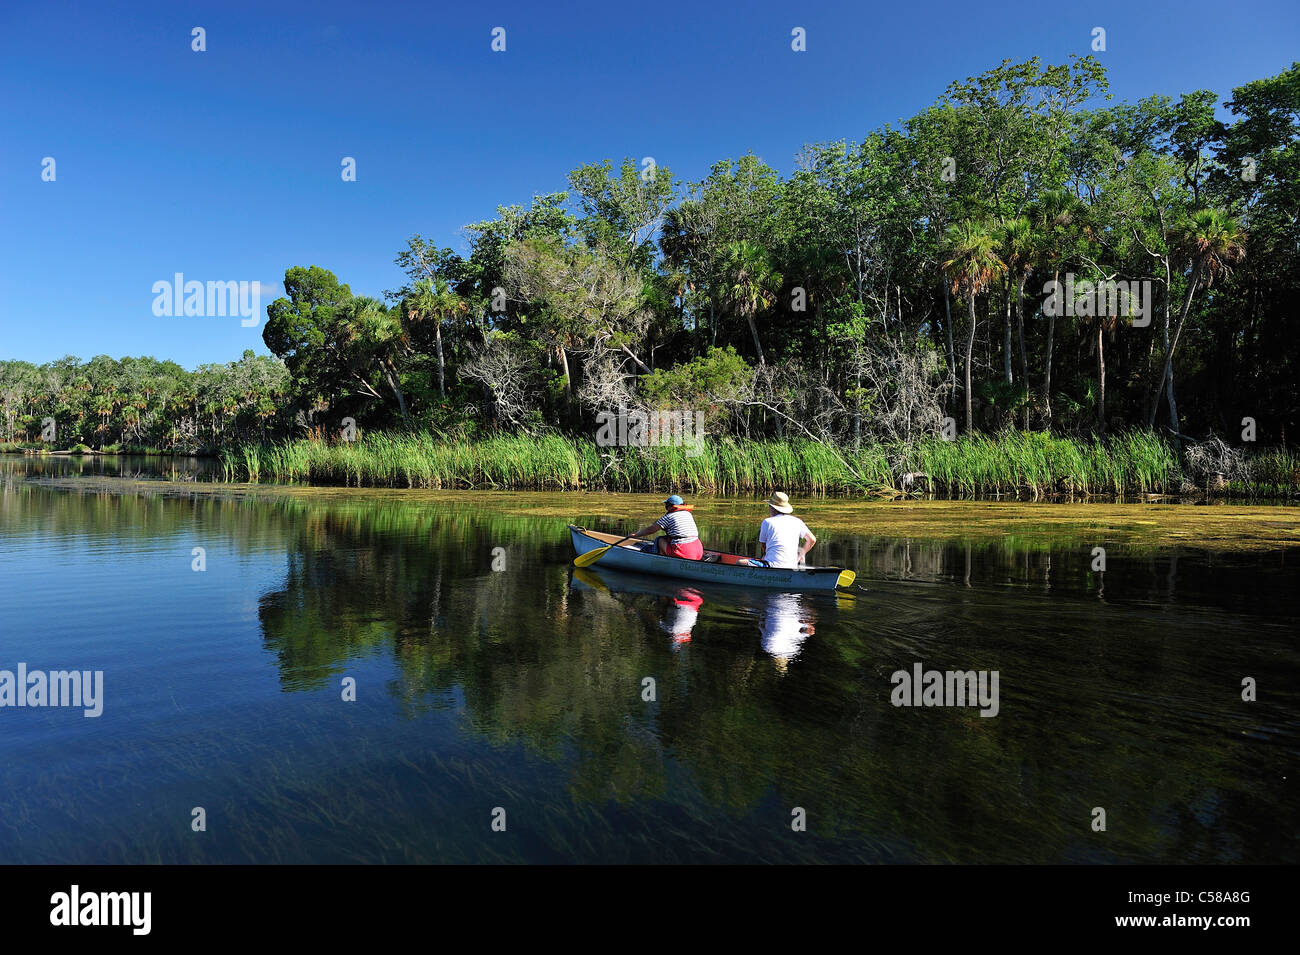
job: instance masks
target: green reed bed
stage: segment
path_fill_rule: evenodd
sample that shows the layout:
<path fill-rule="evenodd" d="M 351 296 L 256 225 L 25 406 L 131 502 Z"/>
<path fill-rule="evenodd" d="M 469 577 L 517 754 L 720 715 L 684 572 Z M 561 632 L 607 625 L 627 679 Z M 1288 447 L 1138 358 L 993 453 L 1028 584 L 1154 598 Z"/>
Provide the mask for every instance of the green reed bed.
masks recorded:
<path fill-rule="evenodd" d="M 1230 481 L 1228 487 L 1230 491 L 1268 497 L 1300 497 L 1300 454 L 1290 449 L 1276 448 L 1262 451 L 1250 460 L 1248 478 Z"/>
<path fill-rule="evenodd" d="M 1184 481 L 1174 448 L 1155 435 L 1134 430 L 1098 439 L 1080 440 L 1034 432 L 1008 431 L 993 435 L 975 435 L 950 442 L 928 437 L 909 446 L 830 447 L 810 441 L 760 441 L 727 437 L 709 440 L 699 449 L 683 446 L 617 448 L 597 446 L 593 440 L 556 434 L 500 436 L 457 442 L 425 433 L 369 433 L 350 443 L 306 440 L 245 446 L 221 453 L 226 479 L 351 486 L 544 490 L 680 491 L 739 495 L 768 493 L 775 487 L 802 494 L 890 496 L 903 484 L 903 474 L 916 474 L 909 485 L 947 496 L 1162 493 L 1178 490 Z M 1252 456 L 1249 481 L 1230 483 L 1228 493 L 1290 495 L 1300 492 L 1300 458 L 1293 451 L 1277 450 Z"/>
<path fill-rule="evenodd" d="M 555 435 L 494 437 L 466 442 L 438 440 L 427 434 L 371 433 L 354 442 L 297 441 L 227 450 L 221 456 L 225 479 L 255 482 L 264 480 L 327 485 L 432 488 L 593 489 L 640 491 L 669 486 L 697 492 L 750 493 L 781 486 L 813 493 L 847 493 L 865 485 L 833 450 L 813 442 L 767 442 L 724 438 L 707 444 L 697 452 L 691 447 L 611 448 L 597 446 L 593 440 Z M 879 448 L 857 453 L 837 452 L 874 483 L 888 484 L 887 458 Z"/>
<path fill-rule="evenodd" d="M 954 496 L 1026 492 L 1040 495 L 1060 492 L 1089 494 L 1156 493 L 1176 487 L 1179 468 L 1173 449 L 1158 437 L 1144 432 L 1127 432 L 1107 439 L 1082 441 L 1035 432 L 1008 431 L 995 435 L 977 435 L 954 441 L 924 439 L 902 455 L 909 471 L 925 473 L 936 490 Z"/>

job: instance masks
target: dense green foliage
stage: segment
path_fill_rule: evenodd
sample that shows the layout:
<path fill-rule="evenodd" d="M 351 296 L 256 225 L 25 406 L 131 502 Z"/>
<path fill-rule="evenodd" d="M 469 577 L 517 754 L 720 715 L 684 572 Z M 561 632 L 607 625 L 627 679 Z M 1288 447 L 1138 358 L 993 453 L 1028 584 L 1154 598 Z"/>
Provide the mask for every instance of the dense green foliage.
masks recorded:
<path fill-rule="evenodd" d="M 653 162 L 596 163 L 572 171 L 567 191 L 542 194 L 465 228 L 465 255 L 414 235 L 395 259 L 406 281 L 379 299 L 360 296 L 319 265 L 288 268 L 284 296 L 270 305 L 263 338 L 279 362 L 251 359 L 190 373 L 149 359 L 0 365 L 0 441 L 35 441 L 44 415 L 56 418 L 62 443 L 190 448 L 339 435 L 350 418 L 361 428 L 410 431 L 412 445 L 447 443 L 435 436 L 568 435 L 575 449 L 597 433 L 597 415 L 630 409 L 701 412 L 710 442 L 807 441 L 832 449 L 918 447 L 930 435 L 967 439 L 914 469 L 938 473 L 989 434 L 1019 428 L 1025 448 L 1037 446 L 1031 432 L 1070 438 L 1079 449 L 1140 430 L 1169 440 L 1175 454 L 1215 434 L 1235 446 L 1285 446 L 1300 417 L 1300 395 L 1293 386 L 1300 343 L 1291 317 L 1300 271 L 1300 66 L 1233 90 L 1220 119 L 1211 91 L 1111 105 L 1103 67 L 1086 56 L 1063 66 L 1010 62 L 950 87 L 934 106 L 856 141 L 809 144 L 788 177 L 751 155 L 717 162 L 702 181 L 684 184 Z M 907 456 L 891 450 L 888 472 L 856 468 L 860 484 L 897 483 Z M 1110 282 L 1132 283 L 1137 299 L 1086 295 Z M 363 452 L 321 447 L 321 458 Z"/>
<path fill-rule="evenodd" d="M 247 440 L 263 440 L 276 433 L 283 433 L 292 419 L 287 410 L 289 383 L 284 364 L 274 358 L 255 355 L 250 349 L 236 362 L 202 365 L 191 373 L 173 362 L 144 357 L 116 360 L 102 355 L 84 363 L 70 357 L 40 366 L 20 361 L 0 361 L 0 448 L 52 446 L 56 448 L 132 449 L 186 453 L 212 449 L 223 443 Z M 43 422 L 53 428 L 53 440 L 42 442 Z"/>
<path fill-rule="evenodd" d="M 1245 417 L 1255 420 L 1254 441 L 1283 445 L 1300 408 L 1290 386 L 1298 351 L 1287 313 L 1299 271 L 1300 68 L 1235 89 L 1220 122 L 1209 90 L 1111 106 L 1102 66 L 1088 56 L 1060 66 L 1008 63 L 950 87 L 938 103 L 897 126 L 874 130 L 859 142 L 810 144 L 786 178 L 752 155 L 718 162 L 700 182 L 681 184 L 664 167 L 627 160 L 583 166 L 569 175 L 568 191 L 544 194 L 467 228 L 467 256 L 415 235 L 396 259 L 408 282 L 361 309 L 332 274 L 318 267 L 290 269 L 286 297 L 271 306 L 265 341 L 291 365 L 297 407 L 331 433 L 345 415 L 379 428 L 404 421 L 443 431 L 593 434 L 598 412 L 637 407 L 703 410 L 712 435 L 809 439 L 844 445 L 938 434 L 945 416 L 964 434 L 1029 427 L 1091 440 L 1115 429 L 1156 428 L 1176 442 L 1217 433 L 1240 445 Z M 1136 300 L 1091 298 L 1087 289 L 1132 282 Z M 1075 290 L 1062 313 L 1054 281 Z"/>

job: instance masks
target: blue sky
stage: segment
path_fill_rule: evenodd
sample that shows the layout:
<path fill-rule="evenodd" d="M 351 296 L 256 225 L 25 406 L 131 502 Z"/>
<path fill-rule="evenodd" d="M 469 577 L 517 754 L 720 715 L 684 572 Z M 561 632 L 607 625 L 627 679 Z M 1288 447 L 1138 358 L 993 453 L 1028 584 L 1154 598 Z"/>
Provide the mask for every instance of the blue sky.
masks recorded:
<path fill-rule="evenodd" d="M 934 101 L 950 81 L 1036 55 L 1053 64 L 1090 51 L 1093 26 L 1107 29 L 1106 65 L 1117 100 L 1209 88 L 1226 100 L 1233 86 L 1282 71 L 1300 56 L 1300 5 L 1290 2 L 1071 3 L 1005 2 L 823 3 L 482 3 L 469 5 L 354 3 L 52 3 L 0 5 L 0 357 L 44 362 L 66 354 L 152 355 L 188 366 L 237 358 L 246 347 L 265 353 L 259 331 L 233 318 L 155 317 L 152 284 L 181 272 L 187 280 L 279 282 L 289 265 L 323 265 L 360 293 L 375 294 L 401 283 L 393 256 L 416 231 L 461 250 L 463 224 L 492 216 L 495 207 L 563 188 L 567 171 L 584 162 L 650 156 L 684 180 L 698 180 L 715 160 L 752 151 L 785 173 L 802 143 L 864 136 L 872 128 L 910 116 Z M 807 53 L 790 51 L 791 29 L 807 30 Z M 354 156 L 358 180 L 342 182 L 340 161 Z M 491 30 L 506 28 L 506 52 L 491 52 Z M 206 53 L 190 50 L 194 26 L 206 29 Z M 42 182 L 41 163 L 53 156 L 58 179 Z"/>

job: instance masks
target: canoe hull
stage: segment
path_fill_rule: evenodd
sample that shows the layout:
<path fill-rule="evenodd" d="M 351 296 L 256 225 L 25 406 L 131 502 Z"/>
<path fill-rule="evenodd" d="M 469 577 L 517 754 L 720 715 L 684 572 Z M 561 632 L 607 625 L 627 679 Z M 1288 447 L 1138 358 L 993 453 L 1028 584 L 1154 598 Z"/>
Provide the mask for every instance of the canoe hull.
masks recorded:
<path fill-rule="evenodd" d="M 729 584 L 770 589 L 810 591 L 834 591 L 842 575 L 848 575 L 847 583 L 852 581 L 852 575 L 840 568 L 831 567 L 819 568 L 780 569 L 690 560 L 647 553 L 634 547 L 612 547 L 597 563 L 599 567 L 684 580 Z M 605 546 L 619 539 L 610 535 L 595 536 L 583 528 L 570 525 L 572 542 L 577 555 Z"/>

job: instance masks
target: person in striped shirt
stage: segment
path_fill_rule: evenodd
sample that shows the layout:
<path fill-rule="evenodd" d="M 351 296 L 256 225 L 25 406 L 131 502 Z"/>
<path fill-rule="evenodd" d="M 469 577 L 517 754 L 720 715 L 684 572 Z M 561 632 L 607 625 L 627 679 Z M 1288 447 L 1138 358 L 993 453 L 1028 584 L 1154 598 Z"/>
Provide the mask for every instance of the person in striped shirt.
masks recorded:
<path fill-rule="evenodd" d="M 673 494 L 663 502 L 668 511 L 655 522 L 637 531 L 633 536 L 639 538 L 653 534 L 657 530 L 663 530 L 664 534 L 655 539 L 655 551 L 662 555 L 699 561 L 704 556 L 696 524 L 691 514 L 692 506 L 686 505 L 679 495 Z"/>

